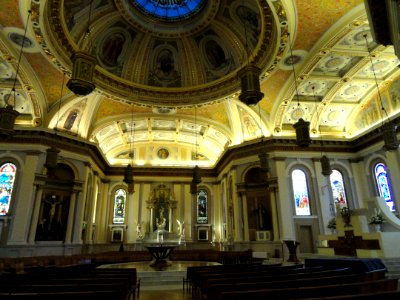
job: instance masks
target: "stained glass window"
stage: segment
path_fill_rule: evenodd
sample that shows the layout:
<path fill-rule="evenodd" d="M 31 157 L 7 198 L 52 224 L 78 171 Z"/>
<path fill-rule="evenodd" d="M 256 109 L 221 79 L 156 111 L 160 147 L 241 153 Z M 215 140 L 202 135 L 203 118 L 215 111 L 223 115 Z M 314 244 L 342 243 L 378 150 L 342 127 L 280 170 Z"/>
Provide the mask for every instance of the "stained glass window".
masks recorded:
<path fill-rule="evenodd" d="M 15 178 L 16 172 L 16 167 L 14 164 L 10 163 L 6 163 L 0 166 L 0 216 L 5 215 L 9 212 L 9 209 L 11 201 L 12 193 L 14 185 Z"/>
<path fill-rule="evenodd" d="M 125 217 L 126 191 L 123 189 L 118 189 L 115 193 L 114 204 L 113 224 L 120 224 L 125 222 Z"/>
<path fill-rule="evenodd" d="M 379 163 L 375 165 L 374 170 L 375 178 L 379 194 L 379 196 L 384 198 L 391 211 L 395 211 L 394 201 L 393 200 L 391 194 L 391 188 L 388 179 L 387 169 L 385 165 L 383 163 Z"/>
<path fill-rule="evenodd" d="M 200 224 L 208 224 L 208 194 L 206 190 L 202 189 L 200 189 L 197 194 L 197 223 Z"/>
<path fill-rule="evenodd" d="M 296 215 L 311 215 L 310 205 L 308 191 L 308 187 L 307 180 L 305 172 L 299 169 L 292 170 L 292 176 L 291 176 L 293 188 L 294 197 L 295 205 Z"/>
<path fill-rule="evenodd" d="M 333 196 L 335 203 L 340 205 L 340 208 L 347 207 L 347 202 L 345 189 L 344 184 L 343 177 L 341 172 L 335 169 L 331 171 L 333 172 L 330 176 L 330 180 Z"/>
<path fill-rule="evenodd" d="M 198 12 L 202 9 L 206 1 L 202 0 L 134 0 L 132 3 L 144 13 L 153 17 L 155 17 L 164 21 L 174 21 L 186 19 L 192 16 Z"/>

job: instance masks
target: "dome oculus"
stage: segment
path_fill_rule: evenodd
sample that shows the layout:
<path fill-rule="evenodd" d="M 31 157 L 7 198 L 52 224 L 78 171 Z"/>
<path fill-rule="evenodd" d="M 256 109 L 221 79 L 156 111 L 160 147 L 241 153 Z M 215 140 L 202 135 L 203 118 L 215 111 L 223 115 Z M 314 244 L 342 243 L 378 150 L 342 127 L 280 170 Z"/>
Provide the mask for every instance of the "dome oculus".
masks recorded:
<path fill-rule="evenodd" d="M 165 21 L 177 21 L 186 19 L 192 16 L 197 13 L 204 7 L 205 1 L 203 0 L 132 0 L 133 4 L 141 11 L 145 14 L 156 18 Z"/>

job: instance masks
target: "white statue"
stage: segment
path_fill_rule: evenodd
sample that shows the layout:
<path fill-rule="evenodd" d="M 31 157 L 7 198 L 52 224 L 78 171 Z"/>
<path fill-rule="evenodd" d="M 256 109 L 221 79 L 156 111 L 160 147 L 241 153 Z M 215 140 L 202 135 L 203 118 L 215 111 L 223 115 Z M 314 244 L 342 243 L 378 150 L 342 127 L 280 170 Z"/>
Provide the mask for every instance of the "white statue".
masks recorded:
<path fill-rule="evenodd" d="M 185 223 L 184 221 L 180 222 L 178 219 L 177 222 L 179 227 L 178 228 L 178 234 L 179 236 L 183 236 L 185 235 L 184 232 L 184 223 Z"/>
<path fill-rule="evenodd" d="M 137 238 L 138 240 L 142 240 L 143 239 L 142 228 L 141 223 L 137 222 L 136 228 Z"/>

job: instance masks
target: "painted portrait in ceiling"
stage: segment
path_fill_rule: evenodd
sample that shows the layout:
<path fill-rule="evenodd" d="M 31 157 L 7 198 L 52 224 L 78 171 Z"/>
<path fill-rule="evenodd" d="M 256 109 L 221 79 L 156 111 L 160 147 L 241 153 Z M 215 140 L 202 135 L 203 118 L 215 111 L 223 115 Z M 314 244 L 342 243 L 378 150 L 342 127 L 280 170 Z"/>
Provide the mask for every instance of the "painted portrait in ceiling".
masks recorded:
<path fill-rule="evenodd" d="M 148 84 L 153 86 L 168 87 L 181 87 L 181 77 L 177 67 L 178 66 L 176 58 L 177 57 L 175 49 L 172 47 L 165 45 L 166 46 L 159 47 L 153 52 L 155 58 L 149 75 Z"/>

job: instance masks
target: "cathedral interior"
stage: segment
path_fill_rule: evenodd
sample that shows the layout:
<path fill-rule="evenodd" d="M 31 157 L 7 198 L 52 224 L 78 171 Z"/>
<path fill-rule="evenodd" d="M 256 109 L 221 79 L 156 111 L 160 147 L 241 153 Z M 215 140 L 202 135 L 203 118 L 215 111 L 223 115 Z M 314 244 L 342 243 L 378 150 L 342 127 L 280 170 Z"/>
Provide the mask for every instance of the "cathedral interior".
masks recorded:
<path fill-rule="evenodd" d="M 249 249 L 273 258 L 285 255 L 284 241 L 298 242 L 300 254 L 348 255 L 360 257 L 397 257 L 400 249 L 395 242 L 400 230 L 400 160 L 396 132 L 400 112 L 399 47 L 374 23 L 380 10 L 363 0 L 197 0 L 175 1 L 133 0 L 0 0 L 0 257 L 16 257 L 96 253 L 124 248 L 135 250 L 154 232 L 161 229 L 179 237 L 179 242 L 191 249 Z M 371 237 L 380 241 L 380 250 L 365 248 L 342 249 L 339 242 L 347 226 L 346 215 L 351 216 L 354 233 L 365 241 Z M 384 218 L 383 231 L 376 235 L 371 217 Z M 14 122 L 2 115 L 12 109 Z M 386 125 L 394 136 L 385 136 Z"/>

